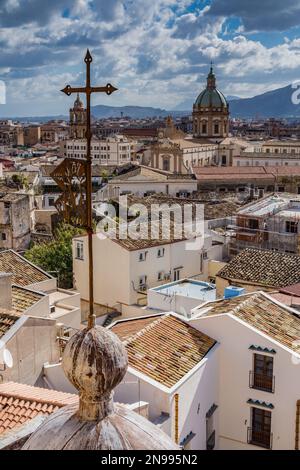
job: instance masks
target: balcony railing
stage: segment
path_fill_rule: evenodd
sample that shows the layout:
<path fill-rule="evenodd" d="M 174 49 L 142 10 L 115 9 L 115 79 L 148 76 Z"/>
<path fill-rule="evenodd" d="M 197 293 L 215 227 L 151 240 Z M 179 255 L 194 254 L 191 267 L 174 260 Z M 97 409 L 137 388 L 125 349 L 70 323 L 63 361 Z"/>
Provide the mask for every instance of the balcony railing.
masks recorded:
<path fill-rule="evenodd" d="M 249 387 L 255 389 L 271 393 L 274 393 L 275 389 L 275 377 L 273 376 L 269 376 L 265 374 L 259 374 L 253 371 L 249 371 Z"/>
<path fill-rule="evenodd" d="M 216 437 L 216 433 L 214 430 L 213 432 L 209 438 L 208 438 L 206 446 L 207 450 L 214 450 L 215 446 Z"/>
<path fill-rule="evenodd" d="M 272 449 L 273 439 L 273 434 L 270 432 L 256 430 L 255 428 L 248 428 L 248 434 L 247 438 L 248 444 L 249 444 L 261 447 L 268 449 Z"/>

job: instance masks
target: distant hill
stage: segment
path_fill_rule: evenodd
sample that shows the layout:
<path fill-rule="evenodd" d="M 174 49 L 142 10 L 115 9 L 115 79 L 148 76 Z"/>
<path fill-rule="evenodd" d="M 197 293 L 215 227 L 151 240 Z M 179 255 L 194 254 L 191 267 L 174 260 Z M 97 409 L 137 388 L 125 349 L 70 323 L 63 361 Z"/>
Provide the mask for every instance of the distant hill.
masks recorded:
<path fill-rule="evenodd" d="M 293 104 L 292 100 L 292 96 L 295 90 L 291 85 L 278 89 L 250 98 L 243 99 L 233 95 L 226 97 L 230 103 L 231 117 L 252 118 L 258 117 L 265 118 L 273 117 L 278 118 L 300 118 L 300 105 Z M 123 116 L 128 116 L 134 119 L 152 118 L 159 117 L 164 118 L 170 115 L 177 117 L 188 115 L 192 113 L 193 102 L 189 99 L 180 104 L 172 111 L 159 108 L 136 106 L 128 106 L 118 107 L 99 105 L 92 107 L 92 113 L 94 117 L 98 119 L 105 118 L 115 118 Z M 52 116 L 16 117 L 11 119 L 23 122 L 45 122 L 50 120 L 59 119 L 68 120 L 68 116 Z"/>
<path fill-rule="evenodd" d="M 54 116 L 38 116 L 18 117 L 1 117 L 0 115 L 0 120 L 8 120 L 17 121 L 23 123 L 33 123 L 31 124 L 39 123 L 43 123 L 54 120 L 67 120 L 69 119 L 67 115 L 56 115 Z"/>
<path fill-rule="evenodd" d="M 109 106 L 100 105 L 92 107 L 92 112 L 93 116 L 99 119 L 101 118 L 120 117 L 123 112 L 123 116 L 127 116 L 136 119 L 142 118 L 167 117 L 168 115 L 179 116 L 186 113 L 178 111 L 168 111 L 164 109 L 149 107 L 133 106 L 115 107 Z"/>
<path fill-rule="evenodd" d="M 158 117 L 165 118 L 170 115 L 174 117 L 179 117 L 190 113 L 187 111 L 180 111 L 176 110 L 172 111 L 168 111 L 164 109 L 150 107 L 134 106 L 114 107 L 112 106 L 99 105 L 92 107 L 92 116 L 97 119 L 110 118 L 120 118 L 123 113 L 123 117 L 129 117 L 133 119 L 153 118 Z M 59 115 L 55 116 L 38 116 L 18 117 L 2 118 L 5 119 L 10 119 L 24 123 L 43 123 L 52 120 L 67 120 L 70 118 L 66 115 Z"/>
<path fill-rule="evenodd" d="M 294 117 L 300 117 L 300 104 L 298 105 L 293 104 L 292 99 L 292 95 L 295 90 L 290 85 L 285 87 L 268 92 L 251 98 L 234 100 L 230 102 L 230 108 L 231 116 L 233 117 L 252 118 L 258 116 L 264 118 L 268 118 L 273 117 L 277 118 Z"/>

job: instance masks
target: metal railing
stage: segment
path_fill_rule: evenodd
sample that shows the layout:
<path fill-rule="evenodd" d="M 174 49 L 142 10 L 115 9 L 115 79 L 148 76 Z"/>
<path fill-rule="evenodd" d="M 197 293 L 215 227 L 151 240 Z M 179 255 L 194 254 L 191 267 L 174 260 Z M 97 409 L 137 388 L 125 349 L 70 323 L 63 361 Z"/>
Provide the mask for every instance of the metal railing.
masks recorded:
<path fill-rule="evenodd" d="M 259 374 L 253 371 L 249 371 L 249 387 L 255 389 L 271 393 L 274 393 L 275 389 L 275 376 L 270 376 L 266 374 Z"/>
<path fill-rule="evenodd" d="M 258 430 L 255 428 L 248 428 L 247 435 L 247 440 L 248 444 L 249 444 L 261 447 L 268 449 L 272 449 L 273 441 L 273 433 L 266 431 L 262 431 Z"/>

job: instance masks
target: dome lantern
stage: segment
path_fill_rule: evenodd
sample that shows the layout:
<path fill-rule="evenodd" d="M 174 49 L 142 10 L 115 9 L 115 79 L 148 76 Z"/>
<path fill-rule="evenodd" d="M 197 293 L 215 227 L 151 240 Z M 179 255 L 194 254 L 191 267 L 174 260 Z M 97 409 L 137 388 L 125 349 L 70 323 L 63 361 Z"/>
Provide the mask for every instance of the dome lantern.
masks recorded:
<path fill-rule="evenodd" d="M 201 138 L 202 137 L 212 139 L 222 139 L 228 136 L 229 122 L 229 105 L 223 93 L 217 89 L 216 82 L 216 76 L 213 68 L 213 64 L 211 63 L 210 71 L 207 77 L 207 84 L 205 89 L 200 93 L 195 102 L 193 109 L 193 115 L 194 129 L 193 131 L 194 137 Z"/>
<path fill-rule="evenodd" d="M 70 338 L 63 355 L 63 368 L 66 375 L 79 392 L 79 406 L 75 404 L 60 409 L 43 422 L 23 446 L 23 450 L 180 450 L 179 446 L 174 443 L 163 431 L 146 419 L 126 407 L 113 401 L 113 390 L 123 379 L 127 371 L 128 363 L 127 354 L 123 344 L 115 334 L 102 327 L 94 327 L 80 331 Z"/>

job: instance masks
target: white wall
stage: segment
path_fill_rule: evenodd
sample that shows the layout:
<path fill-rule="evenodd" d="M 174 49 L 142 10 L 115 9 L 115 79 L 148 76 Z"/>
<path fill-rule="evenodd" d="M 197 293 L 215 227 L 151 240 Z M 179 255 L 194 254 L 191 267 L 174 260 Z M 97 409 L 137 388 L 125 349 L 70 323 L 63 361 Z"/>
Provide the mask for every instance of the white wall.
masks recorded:
<path fill-rule="evenodd" d="M 210 436 L 206 436 L 206 414 L 213 404 L 219 405 L 219 345 L 216 345 L 206 356 L 201 365 L 176 391 L 179 395 L 179 442 L 181 442 L 191 431 L 197 435 L 192 439 L 190 446 L 190 450 L 206 450 L 206 439 Z M 214 427 L 218 437 L 218 419 L 219 407 L 214 414 Z M 174 418 L 174 402 L 172 406 L 173 429 L 175 425 Z M 218 442 L 216 442 L 216 448 L 218 448 Z"/>
<path fill-rule="evenodd" d="M 1 338 L 12 355 L 14 364 L 12 369 L 8 369 L 0 374 L 3 376 L 4 381 L 11 381 L 33 385 L 35 384 L 42 372 L 44 363 L 47 362 L 58 362 L 59 354 L 57 339 L 57 330 L 55 321 L 49 319 L 39 318 L 33 318 L 24 316 Z"/>
<path fill-rule="evenodd" d="M 274 405 L 272 412 L 273 449 L 295 449 L 295 433 L 296 403 L 300 395 L 300 364 L 295 365 L 292 360 L 292 355 L 278 344 L 271 341 L 265 336 L 235 320 L 226 315 L 221 317 L 201 318 L 191 321 L 191 325 L 220 341 L 220 396 L 219 406 L 220 428 L 220 449 L 257 449 L 256 447 L 247 444 L 247 428 L 251 426 L 250 417 L 251 405 L 247 404 L 247 399 L 261 400 Z M 249 388 L 249 373 L 252 369 L 254 351 L 248 350 L 252 344 L 277 350 L 274 359 L 275 392 L 274 394 Z"/>

